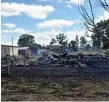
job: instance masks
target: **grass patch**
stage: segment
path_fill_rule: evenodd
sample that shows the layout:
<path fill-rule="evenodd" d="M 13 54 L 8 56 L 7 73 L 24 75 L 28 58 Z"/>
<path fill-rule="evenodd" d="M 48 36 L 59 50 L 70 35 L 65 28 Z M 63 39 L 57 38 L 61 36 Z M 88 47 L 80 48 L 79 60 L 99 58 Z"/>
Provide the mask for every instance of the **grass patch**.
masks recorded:
<path fill-rule="evenodd" d="M 17 101 L 24 101 L 28 100 L 28 101 L 32 100 L 37 101 L 37 100 L 42 101 L 46 100 L 47 101 L 55 101 L 55 99 L 62 100 L 68 100 L 66 101 L 72 100 L 77 101 L 75 100 L 82 101 L 92 100 L 100 101 L 100 100 L 104 101 L 109 100 L 109 84 L 106 80 L 106 82 L 97 83 L 99 82 L 93 82 L 89 80 L 83 80 L 83 81 L 79 79 L 73 78 L 64 78 L 61 80 L 62 82 L 61 84 L 59 80 L 59 82 L 54 80 L 53 81 L 48 79 L 49 80 L 44 80 L 40 82 L 39 81 L 35 83 L 21 82 L 7 81 L 7 82 L 2 84 L 2 88 L 1 92 L 2 96 L 2 100 Z"/>
<path fill-rule="evenodd" d="M 51 82 L 49 86 L 51 87 L 49 88 L 61 89 L 63 87 L 59 84 L 54 82 Z"/>
<path fill-rule="evenodd" d="M 82 81 L 76 80 L 71 80 L 70 82 L 69 80 L 69 85 L 74 88 L 78 87 L 82 85 L 81 82 Z"/>
<path fill-rule="evenodd" d="M 13 90 L 17 89 L 19 86 L 19 84 L 13 83 L 9 83 L 11 82 L 4 84 L 3 87 L 6 88 Z"/>
<path fill-rule="evenodd" d="M 30 65 L 34 65 L 36 63 L 35 60 L 36 59 L 29 59 L 27 63 Z"/>
<path fill-rule="evenodd" d="M 96 92 L 99 91 L 103 91 L 107 90 L 107 86 L 101 83 L 96 83 L 98 84 L 93 84 L 89 89 Z"/>

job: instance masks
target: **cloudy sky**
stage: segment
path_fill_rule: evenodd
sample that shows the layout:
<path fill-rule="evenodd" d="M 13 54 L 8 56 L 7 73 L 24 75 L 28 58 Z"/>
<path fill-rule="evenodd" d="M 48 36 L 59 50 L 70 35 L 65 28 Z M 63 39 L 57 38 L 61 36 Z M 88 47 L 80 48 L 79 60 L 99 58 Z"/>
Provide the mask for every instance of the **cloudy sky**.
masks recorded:
<path fill-rule="evenodd" d="M 84 28 L 83 22 L 84 22 L 78 10 L 78 4 L 81 5 L 86 5 L 87 9 L 88 8 L 87 4 L 87 0 L 1 0 L 1 12 L 2 18 L 1 16 L 2 22 L 1 43 L 4 44 L 11 44 L 11 39 L 13 36 L 14 40 L 14 45 L 17 45 L 17 41 L 20 35 L 23 34 L 27 33 L 33 35 L 34 35 L 36 43 L 38 43 L 42 45 L 46 45 L 50 43 L 51 38 L 53 38 L 60 33 L 64 33 L 70 41 L 70 40 L 74 40 L 76 35 L 80 36 L 79 37 L 84 35 L 85 31 L 85 26 Z M 107 19 L 109 18 L 109 14 L 96 3 L 95 0 L 92 0 L 95 18 L 96 18 L 96 22 L 100 21 L 102 19 Z"/>

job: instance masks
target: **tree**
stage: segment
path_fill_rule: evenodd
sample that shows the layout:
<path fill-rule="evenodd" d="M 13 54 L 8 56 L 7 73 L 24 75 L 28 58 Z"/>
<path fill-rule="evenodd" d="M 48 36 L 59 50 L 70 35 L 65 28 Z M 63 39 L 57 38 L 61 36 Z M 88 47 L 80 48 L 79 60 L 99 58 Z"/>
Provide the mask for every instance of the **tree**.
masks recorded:
<path fill-rule="evenodd" d="M 87 42 L 86 38 L 82 36 L 80 39 L 80 45 L 84 47 Z"/>
<path fill-rule="evenodd" d="M 68 38 L 63 34 L 65 33 L 62 33 L 56 36 L 56 38 L 57 42 L 62 45 L 61 48 L 63 54 L 65 42 L 67 42 L 66 38 Z"/>
<path fill-rule="evenodd" d="M 82 16 L 84 20 L 84 24 L 85 26 L 88 31 L 93 33 L 94 35 L 95 38 L 96 36 L 96 40 L 97 44 L 96 42 L 97 46 L 97 49 L 98 53 L 101 47 L 101 40 L 100 40 L 102 35 L 99 30 L 96 26 L 95 19 L 95 17 L 92 4 L 91 0 L 88 0 L 89 8 L 90 12 L 88 11 L 84 5 L 80 6 L 78 6 L 79 11 Z M 87 4 L 87 6 L 88 6 L 88 5 Z M 92 38 L 93 38 L 93 37 L 92 36 Z M 94 40 L 95 40 L 95 39 L 94 38 Z"/>
<path fill-rule="evenodd" d="M 100 22 L 96 24 L 97 29 L 99 29 L 100 33 L 101 34 L 102 34 L 100 37 L 101 42 L 103 46 L 102 45 L 103 49 L 105 49 L 109 48 L 109 18 L 108 20 L 102 21 L 100 21 Z M 94 38 L 97 38 L 95 33 Z"/>
<path fill-rule="evenodd" d="M 24 34 L 20 36 L 18 40 L 18 45 L 24 47 L 29 47 L 35 43 L 34 36 L 28 34 Z"/>
<path fill-rule="evenodd" d="M 95 35 L 93 33 L 91 37 L 92 41 L 92 45 L 93 49 L 96 49 L 97 47 L 97 39 Z"/>
<path fill-rule="evenodd" d="M 56 43 L 56 41 L 53 37 L 50 43 L 51 46 L 53 44 Z"/>
<path fill-rule="evenodd" d="M 34 43 L 30 46 L 28 47 L 32 48 L 41 48 L 43 47 L 39 44 Z"/>
<path fill-rule="evenodd" d="M 74 40 L 70 41 L 69 46 L 69 48 L 73 50 L 73 51 L 77 51 L 77 48 L 76 41 L 72 41 Z"/>
<path fill-rule="evenodd" d="M 98 2 L 108 13 L 109 11 L 109 3 L 108 5 L 107 0 L 98 0 Z"/>
<path fill-rule="evenodd" d="M 56 36 L 56 38 L 58 43 L 62 45 L 63 43 L 66 39 L 67 37 L 63 34 L 65 33 L 62 33 Z"/>
<path fill-rule="evenodd" d="M 76 44 L 78 50 L 79 43 L 79 39 L 77 34 L 76 37 Z"/>
<path fill-rule="evenodd" d="M 87 30 L 91 32 L 93 32 L 93 28 L 95 28 L 95 18 L 93 9 L 92 5 L 91 0 L 86 0 L 88 1 L 88 5 L 86 6 L 89 6 L 89 12 L 86 8 L 85 5 L 79 5 L 78 8 L 79 11 L 84 20 L 84 24 Z"/>
<path fill-rule="evenodd" d="M 20 47 L 24 47 L 37 48 L 37 47 L 40 48 L 42 46 L 40 44 L 36 44 L 34 38 L 34 36 L 28 34 L 24 34 L 20 36 L 19 35 L 18 44 Z"/>

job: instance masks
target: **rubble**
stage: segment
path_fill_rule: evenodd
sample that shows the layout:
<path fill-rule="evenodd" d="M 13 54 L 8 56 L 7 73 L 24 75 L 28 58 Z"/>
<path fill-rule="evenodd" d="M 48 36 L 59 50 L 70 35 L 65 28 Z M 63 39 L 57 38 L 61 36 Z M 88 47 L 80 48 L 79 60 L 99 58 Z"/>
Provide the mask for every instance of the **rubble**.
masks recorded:
<path fill-rule="evenodd" d="M 57 77 L 60 76 L 87 76 L 91 77 L 96 76 L 102 76 L 100 77 L 107 76 L 109 73 L 109 58 L 108 56 L 94 55 L 84 55 L 80 54 L 75 56 L 69 55 L 68 56 L 66 52 L 65 54 L 58 55 L 46 56 L 39 57 L 36 61 L 35 65 L 30 65 L 26 63 L 24 68 L 23 62 L 20 64 L 18 64 L 19 61 L 14 58 L 14 60 L 11 59 L 14 57 L 10 57 L 10 65 L 11 75 L 18 76 L 23 76 L 34 77 L 39 76 L 37 77 L 44 76 L 48 76 L 46 77 L 53 76 Z M 6 73 L 7 66 L 6 62 L 6 58 L 4 59 L 2 59 L 2 74 L 5 72 Z M 13 65 L 13 60 L 15 63 L 13 68 L 12 64 Z M 6 65 L 3 64 L 4 62 Z"/>

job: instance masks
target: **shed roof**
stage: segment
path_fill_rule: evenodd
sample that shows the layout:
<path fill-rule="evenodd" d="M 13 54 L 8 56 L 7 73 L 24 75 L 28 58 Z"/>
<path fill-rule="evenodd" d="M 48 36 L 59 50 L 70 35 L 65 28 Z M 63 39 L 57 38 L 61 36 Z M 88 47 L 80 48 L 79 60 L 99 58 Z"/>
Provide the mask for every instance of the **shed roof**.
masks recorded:
<path fill-rule="evenodd" d="M 3 43 L 1 46 L 13 47 L 19 47 L 17 46 L 7 45 L 3 45 Z"/>

